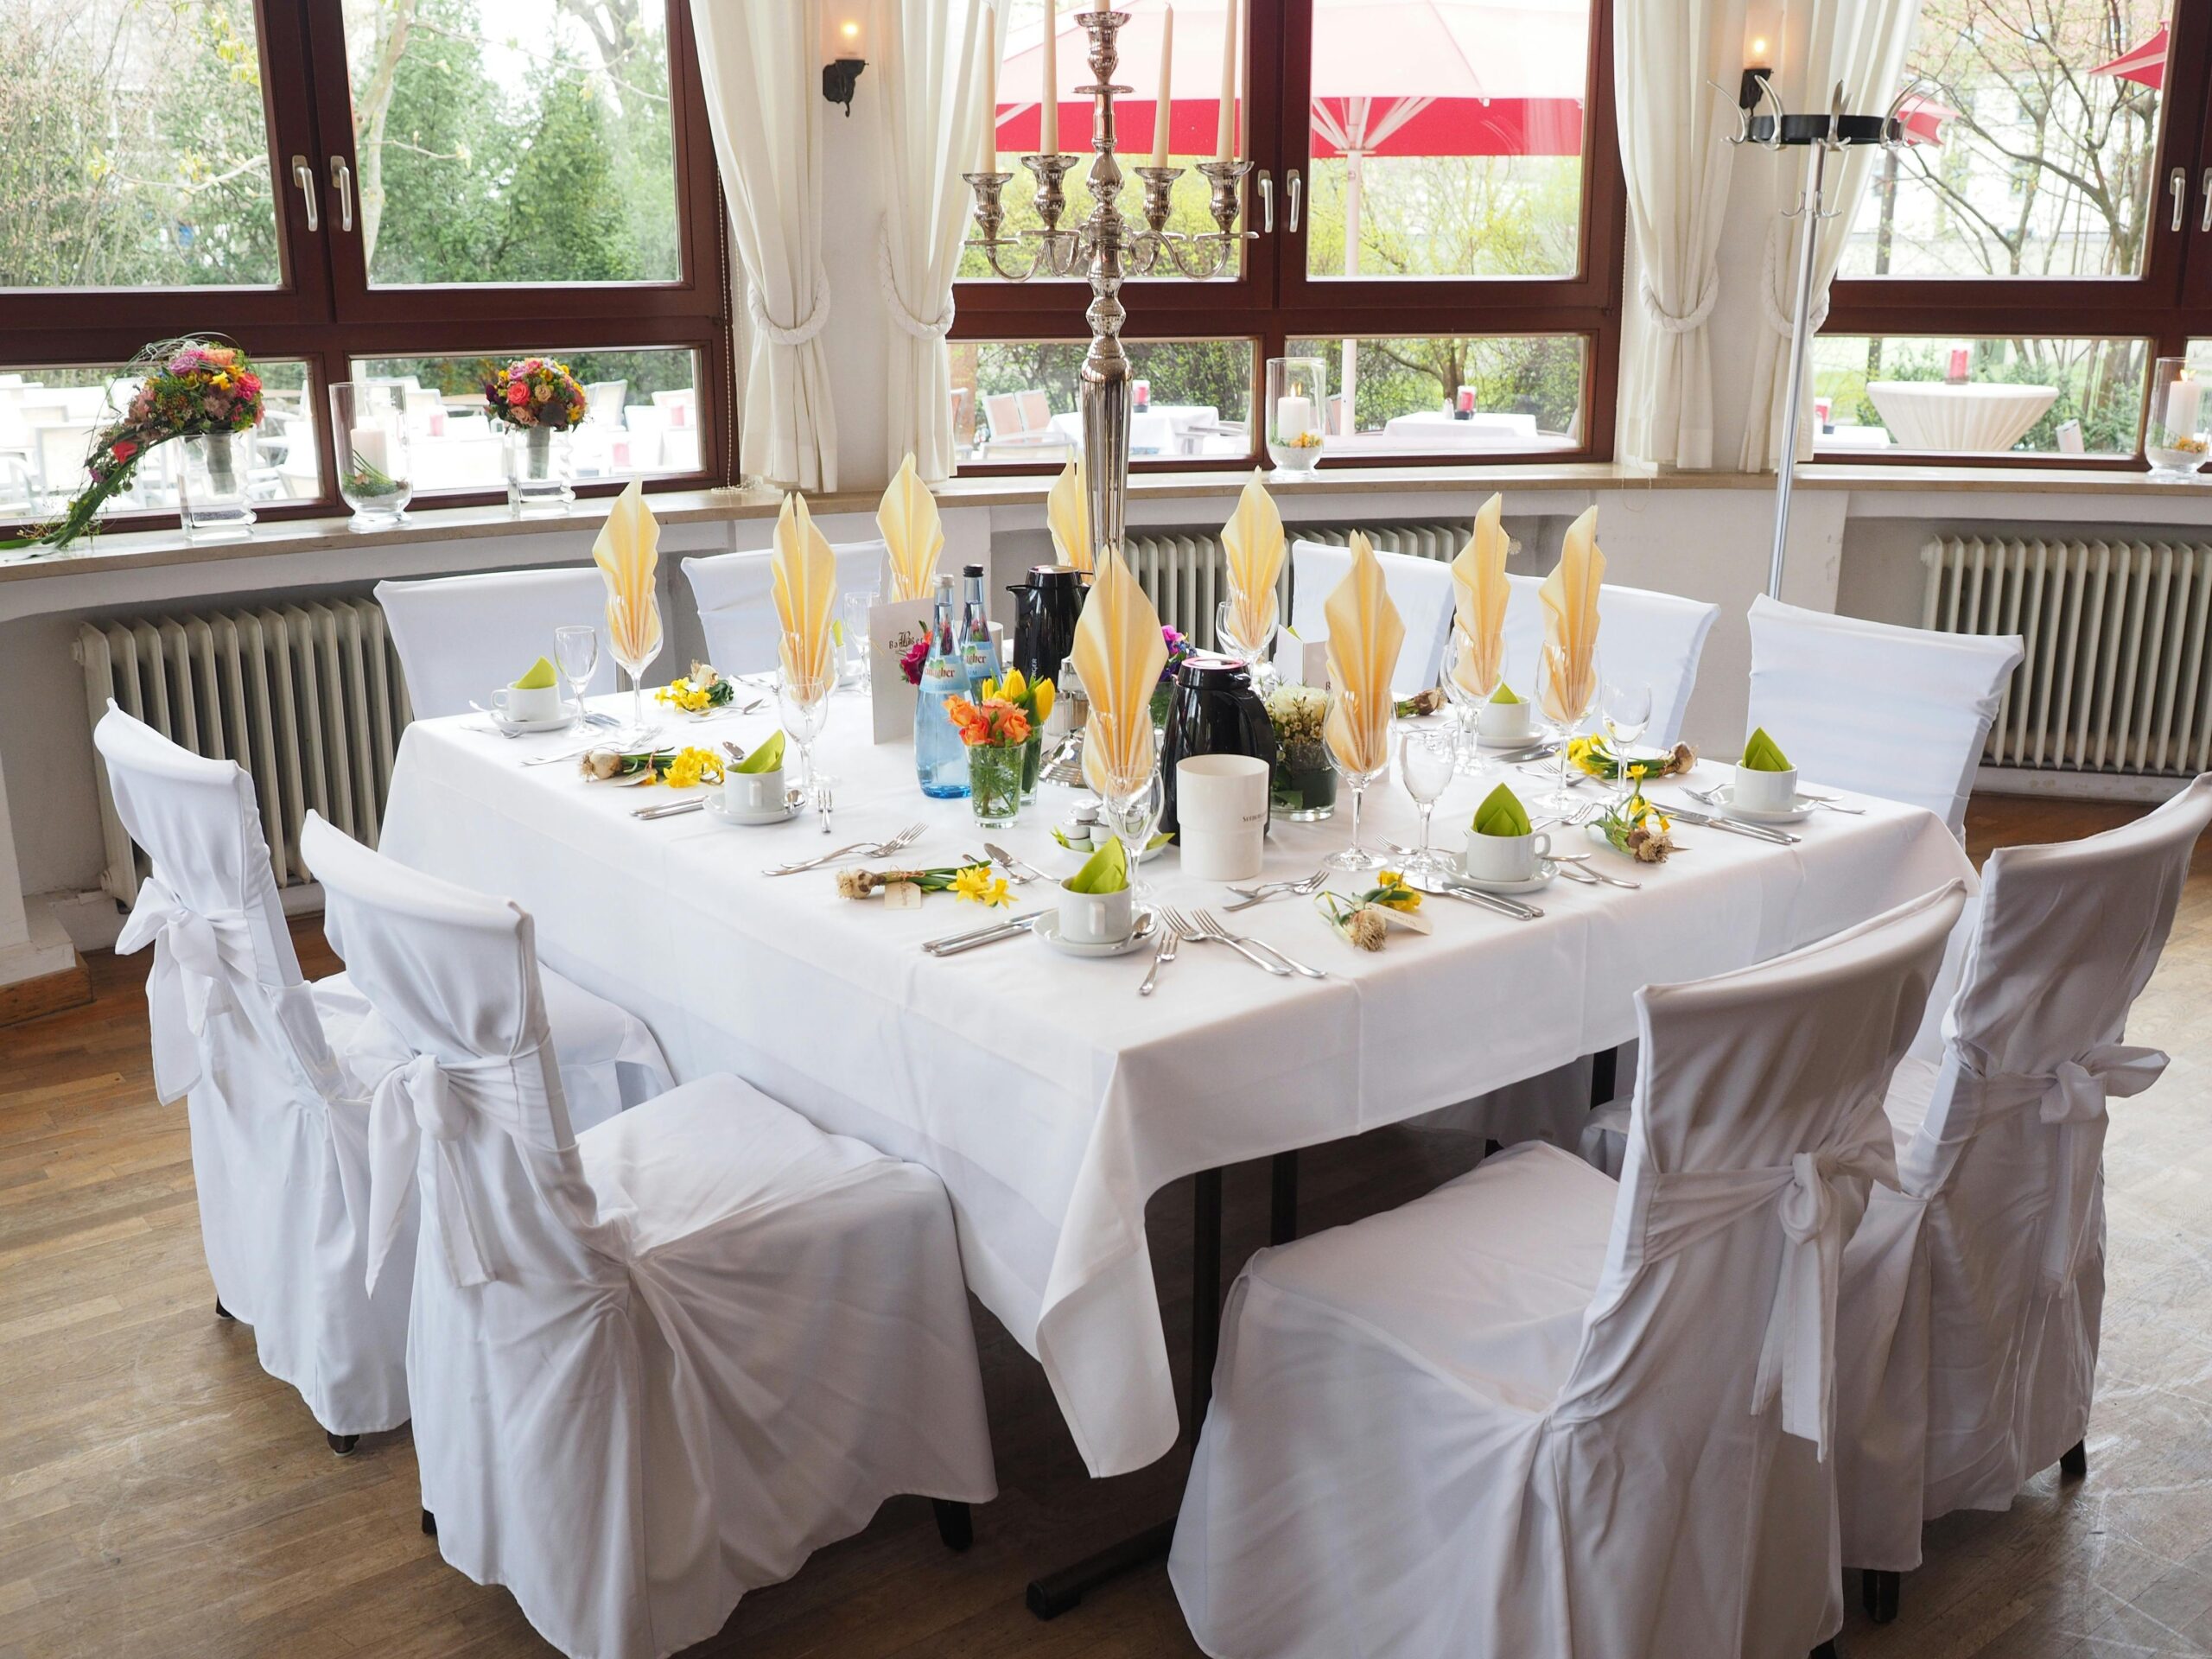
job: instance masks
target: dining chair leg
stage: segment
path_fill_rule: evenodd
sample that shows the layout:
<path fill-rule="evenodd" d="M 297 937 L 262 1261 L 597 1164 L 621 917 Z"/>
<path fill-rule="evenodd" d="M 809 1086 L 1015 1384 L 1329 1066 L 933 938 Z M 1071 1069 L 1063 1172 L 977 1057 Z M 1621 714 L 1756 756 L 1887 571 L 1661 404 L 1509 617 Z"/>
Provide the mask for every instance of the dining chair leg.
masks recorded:
<path fill-rule="evenodd" d="M 2063 1478 L 2078 1480 L 2085 1478 L 2088 1471 L 2085 1440 L 2077 1442 L 2063 1454 L 2059 1465 Z"/>
<path fill-rule="evenodd" d="M 1270 1164 L 1271 1184 L 1270 1193 L 1269 1245 L 1281 1247 L 1295 1240 L 1298 1236 L 1298 1153 L 1293 1151 L 1274 1154 Z"/>
<path fill-rule="evenodd" d="M 1862 1605 L 1869 1618 L 1878 1625 L 1891 1624 L 1897 1618 L 1900 1608 L 1902 1573 L 1868 1569 L 1861 1573 Z"/>
<path fill-rule="evenodd" d="M 344 1435 L 326 1432 L 327 1441 L 333 1452 L 340 1456 L 348 1456 L 355 1450 L 359 1436 L 351 1434 Z"/>
<path fill-rule="evenodd" d="M 972 1513 L 969 1505 L 963 1502 L 932 1498 L 931 1503 L 935 1520 L 941 1540 L 947 1548 L 956 1553 L 965 1552 L 972 1544 L 974 1536 Z"/>
<path fill-rule="evenodd" d="M 1812 1650 L 1808 1659 L 1840 1659 L 1839 1650 L 1835 1643 L 1832 1638 Z"/>
<path fill-rule="evenodd" d="M 215 1303 L 215 1312 L 219 1319 L 226 1321 L 234 1321 L 235 1318 L 224 1305 L 219 1297 Z"/>

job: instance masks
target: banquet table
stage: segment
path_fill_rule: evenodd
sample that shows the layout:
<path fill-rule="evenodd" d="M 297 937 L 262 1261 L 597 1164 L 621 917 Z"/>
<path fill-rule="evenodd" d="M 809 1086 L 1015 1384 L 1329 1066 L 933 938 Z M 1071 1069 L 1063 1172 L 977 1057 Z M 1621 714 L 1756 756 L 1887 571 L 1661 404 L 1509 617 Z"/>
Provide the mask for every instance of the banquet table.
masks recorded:
<path fill-rule="evenodd" d="M 1327 971 L 1323 982 L 1268 977 L 1226 949 L 1185 944 L 1149 999 L 1135 995 L 1153 953 L 1073 961 L 1028 937 L 939 959 L 919 945 L 987 920 L 976 906 L 939 894 L 912 912 L 839 896 L 831 870 L 770 879 L 762 868 L 923 823 L 925 834 L 892 862 L 907 868 L 966 862 L 989 839 L 1057 878 L 1077 864 L 1048 835 L 1072 796 L 1049 785 L 1014 829 L 980 831 L 965 801 L 934 802 L 918 791 L 909 745 L 871 746 L 867 700 L 839 695 L 816 759 L 836 779 L 833 837 L 810 812 L 770 828 L 731 828 L 703 813 L 641 822 L 632 812 L 671 793 L 586 782 L 572 764 L 521 765 L 578 746 L 569 733 L 508 741 L 473 715 L 414 722 L 401 744 L 379 844 L 406 864 L 515 900 L 531 913 L 546 964 L 645 1019 L 681 1080 L 728 1069 L 820 1124 L 933 1169 L 951 1194 L 969 1287 L 1041 1363 L 1091 1473 L 1138 1469 L 1172 1449 L 1179 1425 L 1144 1225 L 1147 1197 L 1176 1178 L 1339 1139 L 1462 1101 L 1630 1039 L 1637 988 L 1743 967 L 1824 936 L 1973 870 L 1956 840 L 1926 810 L 1866 798 L 1864 817 L 1818 812 L 1787 848 L 1681 825 L 1682 850 L 1662 868 L 1638 867 L 1593 842 L 1588 850 L 1638 891 L 1554 883 L 1530 923 L 1439 898 L 1427 901 L 1433 934 L 1398 933 L 1376 954 L 1351 949 L 1306 899 L 1279 900 L 1237 913 L 1231 925 Z M 1274 824 L 1266 875 L 1302 876 L 1349 837 L 1348 799 L 1333 822 Z M 772 709 L 696 723 L 671 716 L 674 741 L 759 743 L 771 731 Z M 1180 876 L 1173 851 L 1142 868 L 1165 901 L 1220 908 L 1226 889 Z M 1417 821 L 1393 783 L 1370 790 L 1367 835 L 1411 841 Z M 1459 778 L 1436 809 L 1440 840 L 1454 845 L 1487 781 Z M 1022 912 L 1050 904 L 1046 880 L 1014 889 Z M 1510 773 L 1525 796 L 1542 782 Z"/>
<path fill-rule="evenodd" d="M 1875 381 L 1869 384 L 1866 391 L 1898 447 L 1905 448 L 1966 453 L 1998 453 L 2009 450 L 2052 405 L 2058 393 L 2055 387 L 1999 383 L 1969 383 Z"/>

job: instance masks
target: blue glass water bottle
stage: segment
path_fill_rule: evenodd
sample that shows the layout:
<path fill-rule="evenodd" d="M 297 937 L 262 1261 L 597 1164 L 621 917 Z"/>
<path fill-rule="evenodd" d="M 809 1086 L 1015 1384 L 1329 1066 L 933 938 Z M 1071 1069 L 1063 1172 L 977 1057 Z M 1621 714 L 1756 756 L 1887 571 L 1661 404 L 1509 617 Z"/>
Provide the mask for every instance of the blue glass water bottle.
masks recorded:
<path fill-rule="evenodd" d="M 915 712 L 914 751 L 918 780 L 924 794 L 938 798 L 963 798 L 969 791 L 966 749 L 945 706 L 951 697 L 971 696 L 970 683 L 963 660 L 962 644 L 954 632 L 954 578 L 944 576 L 938 579 L 930 649 L 921 671 Z"/>

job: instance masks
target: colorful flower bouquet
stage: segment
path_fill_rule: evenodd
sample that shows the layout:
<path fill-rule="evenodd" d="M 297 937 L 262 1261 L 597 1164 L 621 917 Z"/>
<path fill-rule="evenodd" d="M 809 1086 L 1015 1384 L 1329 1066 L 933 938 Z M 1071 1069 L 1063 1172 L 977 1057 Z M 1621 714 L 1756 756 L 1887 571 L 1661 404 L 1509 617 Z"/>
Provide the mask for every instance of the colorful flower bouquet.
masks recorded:
<path fill-rule="evenodd" d="M 1032 731 L 1030 715 L 1003 696 L 990 696 L 997 683 L 986 680 L 980 704 L 957 696 L 946 699 L 946 710 L 968 751 L 971 804 L 977 823 L 988 829 L 1004 828 L 1015 823 L 1020 804 L 1024 759 Z"/>
<path fill-rule="evenodd" d="M 564 364 L 540 357 L 530 357 L 512 362 L 502 375 L 486 381 L 485 390 L 488 415 L 494 423 L 517 429 L 538 429 L 548 431 L 572 429 L 584 419 L 588 403 L 582 387 Z"/>
<path fill-rule="evenodd" d="M 1271 807 L 1275 815 L 1300 822 L 1324 819 L 1333 815 L 1338 779 L 1322 738 L 1327 708 L 1325 690 L 1300 684 L 1282 684 L 1268 694 L 1267 708 L 1276 737 L 1277 749 L 1270 779 Z"/>
<path fill-rule="evenodd" d="M 1178 671 L 1184 661 L 1194 654 L 1196 648 L 1189 639 L 1173 627 L 1163 625 L 1161 631 L 1164 642 L 1167 649 L 1167 657 L 1150 700 L 1150 715 L 1155 728 L 1165 728 L 1168 717 L 1173 690 Z"/>
<path fill-rule="evenodd" d="M 129 487 L 148 450 L 175 438 L 220 438 L 222 444 L 211 446 L 210 467 L 220 487 L 225 470 L 236 485 L 235 468 L 230 466 L 229 437 L 257 426 L 263 416 L 263 384 L 245 353 L 234 345 L 189 338 L 158 342 L 142 350 L 128 366 L 146 375 L 121 420 L 99 432 L 86 464 L 91 481 L 73 499 L 60 518 L 26 537 L 0 542 L 0 550 L 42 545 L 60 549 L 95 528 L 99 512 L 110 499 Z"/>
<path fill-rule="evenodd" d="M 1039 789 L 1044 728 L 1055 703 L 1056 691 L 1052 679 L 1041 677 L 1031 682 L 1018 669 L 1011 671 L 1002 681 L 985 680 L 980 692 L 986 702 L 996 698 L 1010 703 L 1027 717 L 1029 731 L 1022 747 L 1021 802 L 1026 804 L 1033 800 Z"/>

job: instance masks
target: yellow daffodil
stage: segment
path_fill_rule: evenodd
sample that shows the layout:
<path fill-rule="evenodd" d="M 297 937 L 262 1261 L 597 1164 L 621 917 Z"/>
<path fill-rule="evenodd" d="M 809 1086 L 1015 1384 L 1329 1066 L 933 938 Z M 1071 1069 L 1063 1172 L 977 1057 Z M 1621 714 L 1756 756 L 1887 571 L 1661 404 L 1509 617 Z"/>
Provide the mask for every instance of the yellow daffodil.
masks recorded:
<path fill-rule="evenodd" d="M 1363 897 L 1366 902 L 1403 912 L 1412 912 L 1421 907 L 1422 894 L 1410 888 L 1402 873 L 1386 869 L 1378 872 L 1377 886 Z"/>
<path fill-rule="evenodd" d="M 1034 683 L 1034 723 L 1040 727 L 1049 717 L 1055 701 L 1056 695 L 1053 682 L 1048 678 L 1040 678 Z"/>
<path fill-rule="evenodd" d="M 703 782 L 720 783 L 724 772 L 720 759 L 710 751 L 696 747 L 686 747 L 679 750 L 668 765 L 665 781 L 672 788 L 692 788 Z"/>
<path fill-rule="evenodd" d="M 962 868 L 952 880 L 951 889 L 957 898 L 988 905 L 992 877 L 988 867 L 982 865 Z"/>

